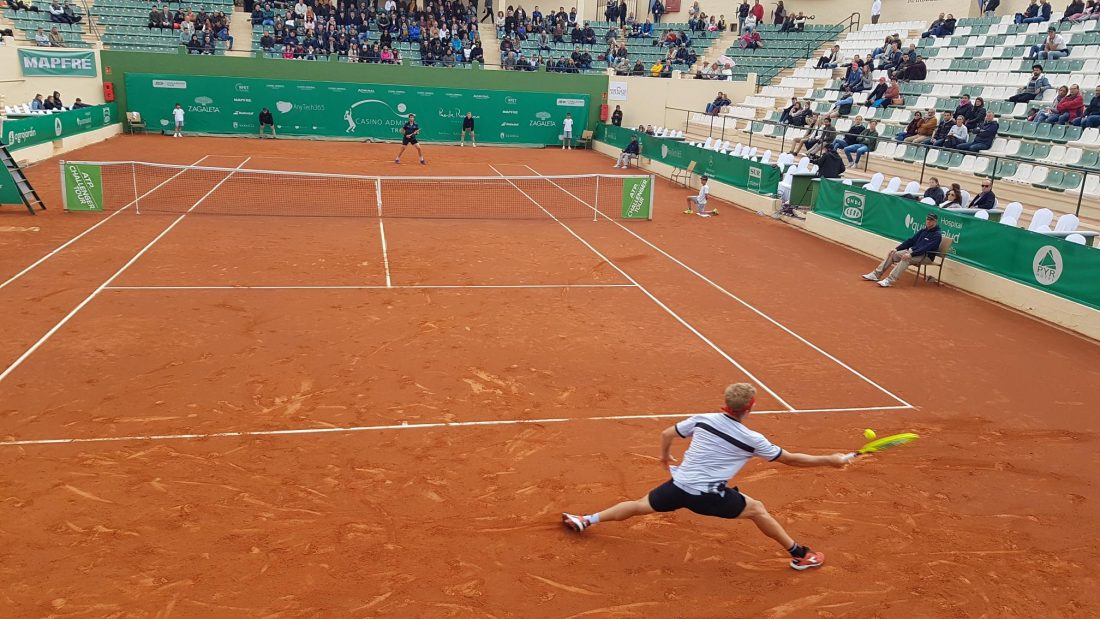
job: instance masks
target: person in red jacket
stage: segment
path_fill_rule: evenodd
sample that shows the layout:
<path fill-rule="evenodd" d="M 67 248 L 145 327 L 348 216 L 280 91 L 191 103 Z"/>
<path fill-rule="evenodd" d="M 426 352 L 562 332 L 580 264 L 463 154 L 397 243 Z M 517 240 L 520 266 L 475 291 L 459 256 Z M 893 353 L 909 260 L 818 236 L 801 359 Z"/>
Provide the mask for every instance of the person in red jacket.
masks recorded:
<path fill-rule="evenodd" d="M 756 18 L 758 24 L 762 24 L 764 16 L 765 10 L 763 6 L 761 5 L 760 0 L 755 0 L 755 3 L 751 10 L 752 13 Z"/>
<path fill-rule="evenodd" d="M 1053 120 L 1049 121 L 1058 124 L 1065 124 L 1073 121 L 1082 115 L 1084 108 L 1084 103 L 1078 84 L 1073 84 L 1070 88 L 1069 92 L 1058 104 L 1055 108 L 1056 115 Z"/>

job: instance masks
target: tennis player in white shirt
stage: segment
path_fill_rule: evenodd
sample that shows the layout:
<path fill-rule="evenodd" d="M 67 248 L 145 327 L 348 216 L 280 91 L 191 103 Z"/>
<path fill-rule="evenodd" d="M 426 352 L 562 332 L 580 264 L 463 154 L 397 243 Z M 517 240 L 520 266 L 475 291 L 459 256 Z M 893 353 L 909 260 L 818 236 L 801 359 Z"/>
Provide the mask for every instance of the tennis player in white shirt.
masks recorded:
<path fill-rule="evenodd" d="M 571 116 L 571 113 L 567 113 L 565 118 L 562 122 L 562 149 L 572 149 L 572 140 L 573 124 L 574 122 Z"/>
<path fill-rule="evenodd" d="M 619 521 L 656 512 L 670 512 L 684 508 L 701 515 L 732 519 L 748 519 L 790 554 L 790 567 L 798 571 L 821 566 L 825 555 L 797 543 L 769 513 L 761 502 L 741 493 L 737 487 L 730 488 L 726 485 L 752 456 L 800 467 L 830 466 L 842 468 L 846 465 L 845 453 L 817 456 L 784 451 L 759 433 L 749 429 L 743 423 L 755 403 L 756 388 L 746 382 L 728 385 L 724 393 L 725 405 L 720 412 L 696 415 L 666 428 L 661 435 L 661 462 L 671 471 L 671 479 L 638 500 L 622 502 L 606 510 L 586 516 L 562 513 L 563 524 L 577 533 L 601 522 Z M 669 466 L 675 461 L 669 453 L 672 442 L 676 437 L 692 439 L 680 466 Z"/>
<path fill-rule="evenodd" d="M 700 176 L 700 186 L 698 196 L 689 196 L 687 199 L 688 208 L 684 211 L 685 215 L 694 213 L 705 218 L 714 215 L 718 215 L 717 209 L 706 210 L 706 205 L 708 201 L 710 191 L 708 183 L 709 178 L 705 175 Z"/>
<path fill-rule="evenodd" d="M 184 127 L 185 112 L 181 105 L 177 103 L 172 111 L 173 118 L 175 127 L 173 137 L 176 138 L 182 137 L 182 131 Z"/>

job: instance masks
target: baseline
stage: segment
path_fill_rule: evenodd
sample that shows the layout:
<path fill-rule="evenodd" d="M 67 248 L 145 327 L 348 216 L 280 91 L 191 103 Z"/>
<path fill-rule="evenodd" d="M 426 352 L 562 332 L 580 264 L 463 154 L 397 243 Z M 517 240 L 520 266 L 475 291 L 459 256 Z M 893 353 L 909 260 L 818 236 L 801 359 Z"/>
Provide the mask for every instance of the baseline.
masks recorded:
<path fill-rule="evenodd" d="M 496 284 L 474 285 L 303 285 L 267 286 L 159 286 L 155 285 L 145 286 L 107 286 L 105 290 L 123 291 L 208 290 L 375 290 L 398 289 L 530 289 L 595 288 L 634 288 L 637 284 Z"/>
<path fill-rule="evenodd" d="M 106 223 L 120 213 L 137 203 L 143 198 L 156 191 L 166 184 L 183 174 L 187 169 L 178 172 L 116 211 L 89 227 L 11 277 L 7 280 L 0 284 L 0 290 L 12 283 L 50 258 L 74 243 L 78 240 Z M 188 166 L 196 166 L 211 155 L 205 155 Z"/>
<path fill-rule="evenodd" d="M 699 338 L 712 349 L 742 372 L 751 380 L 756 383 L 790 412 L 796 409 L 735 359 L 710 340 L 678 314 L 640 284 L 631 276 L 578 234 L 569 226 L 560 220 L 533 198 L 508 179 L 508 183 L 538 207 L 608 265 L 613 268 L 666 312 Z M 489 166 L 496 174 L 507 179 L 497 168 L 490 164 Z"/>
<path fill-rule="evenodd" d="M 614 219 L 598 212 L 595 207 L 562 187 L 550 179 L 550 183 L 555 185 L 562 191 L 595 211 L 600 215 L 706 283 L 796 339 L 899 403 L 905 408 L 916 408 L 915 406 L 890 391 L 838 358 L 797 333 L 762 311 L 739 297 L 709 278 Z M 530 166 L 524 165 L 533 173 L 545 178 L 547 177 Z"/>
<path fill-rule="evenodd" d="M 696 412 L 662 413 L 635 415 L 616 415 L 576 418 L 511 419 L 456 422 L 402 423 L 396 424 L 247 431 L 235 431 L 207 433 L 135 435 L 130 436 L 13 440 L 0 441 L 0 448 L 43 445 L 106 443 L 141 441 L 200 440 L 220 438 L 306 435 L 317 434 L 342 434 L 373 431 L 430 429 L 435 428 L 462 428 L 530 424 L 554 424 L 572 422 L 647 420 L 674 418 L 683 418 L 710 411 Z M 862 412 L 910 409 L 906 406 L 863 407 L 767 410 L 753 411 L 752 415 L 765 414 L 801 414 L 847 412 Z"/>
<path fill-rule="evenodd" d="M 232 176 L 235 171 L 242 169 L 251 157 L 244 160 L 235 170 L 231 170 L 228 175 L 216 184 L 184 213 L 177 218 L 138 252 L 118 270 L 99 286 L 12 363 L 0 374 L 0 383 L 20 366 L 38 349 L 116 279 L 121 275 L 191 212 L 211 195 Z"/>

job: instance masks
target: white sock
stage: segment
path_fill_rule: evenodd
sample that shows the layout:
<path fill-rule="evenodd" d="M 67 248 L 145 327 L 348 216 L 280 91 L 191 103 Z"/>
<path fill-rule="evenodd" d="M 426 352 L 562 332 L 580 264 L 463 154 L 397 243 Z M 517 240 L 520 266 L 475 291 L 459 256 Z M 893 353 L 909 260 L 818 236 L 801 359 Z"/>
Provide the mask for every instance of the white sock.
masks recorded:
<path fill-rule="evenodd" d="M 588 522 L 589 526 L 600 523 L 599 514 L 595 514 L 584 516 L 585 520 Z"/>

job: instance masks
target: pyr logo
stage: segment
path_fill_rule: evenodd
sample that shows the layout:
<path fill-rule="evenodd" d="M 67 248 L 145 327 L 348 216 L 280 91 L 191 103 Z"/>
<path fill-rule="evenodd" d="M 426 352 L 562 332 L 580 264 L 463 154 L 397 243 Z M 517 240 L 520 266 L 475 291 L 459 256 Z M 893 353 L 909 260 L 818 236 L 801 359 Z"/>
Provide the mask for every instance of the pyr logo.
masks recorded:
<path fill-rule="evenodd" d="M 1049 245 L 1045 245 L 1038 250 L 1033 261 L 1033 273 L 1037 282 L 1043 285 L 1048 286 L 1057 282 L 1063 270 L 1063 259 L 1060 252 L 1056 247 Z"/>
<path fill-rule="evenodd" d="M 865 197 L 861 194 L 849 191 L 845 191 L 842 202 L 843 209 L 842 213 L 844 218 L 861 225 L 865 207 Z"/>
<path fill-rule="evenodd" d="M 668 157 L 668 153 L 669 151 L 668 146 L 663 144 L 661 147 L 661 152 L 662 158 L 666 158 Z"/>
<path fill-rule="evenodd" d="M 110 108 L 106 107 L 103 110 L 103 124 L 110 124 L 111 120 L 111 112 Z"/>
<path fill-rule="evenodd" d="M 56 118 L 55 116 L 54 128 L 56 136 L 61 136 L 63 132 L 63 128 L 61 119 L 58 115 Z"/>

